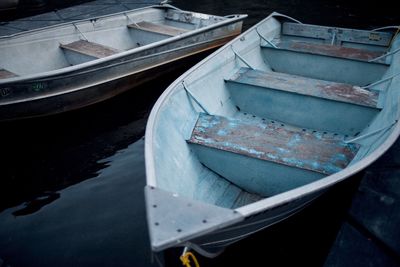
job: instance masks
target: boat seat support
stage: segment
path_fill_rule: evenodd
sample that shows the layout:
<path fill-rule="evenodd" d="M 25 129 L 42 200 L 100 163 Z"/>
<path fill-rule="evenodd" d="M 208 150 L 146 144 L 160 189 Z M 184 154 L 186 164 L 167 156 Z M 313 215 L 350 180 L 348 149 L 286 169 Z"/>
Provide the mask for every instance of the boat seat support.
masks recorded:
<path fill-rule="evenodd" d="M 77 23 L 73 23 L 74 26 L 79 33 L 83 38 L 84 40 L 88 41 L 87 37 L 86 37 L 76 24 Z"/>
<path fill-rule="evenodd" d="M 382 83 L 393 79 L 395 77 L 399 75 L 400 75 L 400 71 L 399 73 L 394 74 L 388 77 L 375 82 L 370 84 L 366 86 L 363 86 L 360 88 L 365 89 L 369 89 L 374 86 Z M 381 91 L 383 90 L 375 89 L 374 87 L 375 90 Z"/>
<path fill-rule="evenodd" d="M 365 139 L 372 136 L 382 132 L 384 132 L 388 130 L 398 122 L 397 119 L 395 122 L 391 123 L 391 124 L 380 128 L 374 131 L 369 132 L 354 138 L 347 140 L 345 140 L 345 143 L 349 144 L 350 143 L 355 143 L 359 141 L 360 140 Z"/>
<path fill-rule="evenodd" d="M 386 53 L 373 59 L 369 60 L 369 62 L 376 62 L 383 59 L 384 58 L 389 57 L 387 56 L 393 55 L 400 51 L 400 47 L 391 52 Z"/>
<path fill-rule="evenodd" d="M 251 69 L 254 70 L 256 69 L 245 59 L 236 51 L 232 45 L 230 46 L 232 50 L 235 55 L 236 56 Z"/>
<path fill-rule="evenodd" d="M 208 111 L 194 95 L 189 89 L 184 81 L 182 81 L 182 84 L 185 90 L 189 95 L 199 106 L 206 114 L 211 114 Z"/>
<path fill-rule="evenodd" d="M 269 40 L 264 37 L 259 31 L 257 27 L 255 29 L 257 33 L 260 37 L 261 39 L 268 43 L 271 47 L 276 48 L 277 48 L 277 46 Z"/>

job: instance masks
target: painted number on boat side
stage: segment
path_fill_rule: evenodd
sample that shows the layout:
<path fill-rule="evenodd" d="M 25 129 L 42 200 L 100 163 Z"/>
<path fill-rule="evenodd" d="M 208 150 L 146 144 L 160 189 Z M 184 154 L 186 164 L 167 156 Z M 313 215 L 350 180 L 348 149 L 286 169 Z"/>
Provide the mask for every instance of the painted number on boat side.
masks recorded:
<path fill-rule="evenodd" d="M 0 92 L 1 97 L 5 97 L 11 94 L 11 88 L 7 87 L 3 88 L 2 89 L 1 87 Z"/>
<path fill-rule="evenodd" d="M 36 83 L 31 86 L 33 87 L 31 87 L 33 91 L 38 92 L 46 88 L 46 84 L 44 83 Z"/>
<path fill-rule="evenodd" d="M 376 41 L 382 40 L 381 39 L 381 35 L 380 37 L 379 33 L 370 33 L 369 36 L 369 40 Z"/>

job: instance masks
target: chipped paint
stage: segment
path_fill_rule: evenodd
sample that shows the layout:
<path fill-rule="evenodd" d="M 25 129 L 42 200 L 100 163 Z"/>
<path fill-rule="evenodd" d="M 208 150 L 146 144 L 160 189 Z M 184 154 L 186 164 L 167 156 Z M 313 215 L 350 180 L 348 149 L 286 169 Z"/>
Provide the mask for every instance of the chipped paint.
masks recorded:
<path fill-rule="evenodd" d="M 200 114 L 199 118 L 188 142 L 209 147 L 223 150 L 263 160 L 271 161 L 277 163 L 321 173 L 328 175 L 337 172 L 346 167 L 354 157 L 359 148 L 359 145 L 353 144 L 345 144 L 343 135 L 326 134 L 314 131 L 309 131 L 298 128 L 284 126 L 274 123 L 262 121 L 258 118 L 239 119 L 227 118 L 219 116 L 212 116 L 204 114 Z"/>

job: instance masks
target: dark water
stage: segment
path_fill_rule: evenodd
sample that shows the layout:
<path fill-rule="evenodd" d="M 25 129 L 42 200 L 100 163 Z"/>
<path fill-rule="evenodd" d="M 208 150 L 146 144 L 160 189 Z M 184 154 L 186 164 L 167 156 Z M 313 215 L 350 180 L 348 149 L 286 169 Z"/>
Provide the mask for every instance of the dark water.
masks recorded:
<path fill-rule="evenodd" d="M 140 87 L 104 103 L 78 111 L 47 118 L 0 124 L 0 267 L 9 266 L 152 266 L 146 227 L 143 192 L 145 181 L 143 148 L 144 144 L 143 138 L 146 121 L 152 106 L 163 90 L 182 72 L 201 58 L 196 58 L 191 62 L 177 65 L 174 73 Z M 249 265 L 278 266 L 304 265 L 309 266 L 322 266 L 334 240 L 359 179 L 355 178 L 337 187 L 303 212 L 293 218 L 234 245 L 215 260 L 199 259 L 202 266 L 231 266 L 244 259 Z M 183 9 L 213 14 L 226 15 L 236 13 L 248 13 L 249 17 L 245 24 L 245 29 L 257 22 L 273 11 L 284 13 L 307 23 L 365 28 L 399 24 L 400 19 L 395 10 L 390 4 L 379 1 L 368 3 L 364 1 L 303 1 L 297 0 L 275 1 L 254 1 L 248 2 L 236 0 L 224 1 L 190 1 L 176 0 L 173 4 Z M 171 266 L 181 266 L 177 259 L 179 251 L 171 250 L 166 253 L 166 263 Z"/>

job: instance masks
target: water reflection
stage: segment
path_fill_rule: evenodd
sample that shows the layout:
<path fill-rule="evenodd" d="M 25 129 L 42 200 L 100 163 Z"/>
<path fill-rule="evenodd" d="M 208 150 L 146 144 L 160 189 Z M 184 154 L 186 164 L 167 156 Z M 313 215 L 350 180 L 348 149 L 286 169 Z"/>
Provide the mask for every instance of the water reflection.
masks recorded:
<path fill-rule="evenodd" d="M 98 162 L 108 167 L 97 171 L 96 177 L 79 183 L 59 191 L 55 196 L 60 198 L 56 201 L 44 207 L 39 211 L 29 215 L 15 217 L 15 213 L 24 211 L 23 205 L 7 209 L 0 214 L 0 257 L 12 266 L 134 266 L 151 266 L 151 258 L 147 233 L 145 215 L 143 189 L 145 183 L 143 158 L 144 140 L 140 139 L 124 149 L 119 151 L 114 155 Z"/>
<path fill-rule="evenodd" d="M 147 83 L 108 101 L 81 110 L 44 118 L 40 118 L 9 123 L 0 123 L 1 133 L 3 142 L 0 157 L 1 166 L 0 175 L 0 194 L 0 210 L 17 205 L 23 202 L 30 202 L 42 196 L 43 192 L 54 192 L 84 180 L 96 177 L 98 171 L 106 166 L 99 160 L 111 155 L 139 139 L 144 135 L 147 118 L 153 104 L 164 89 L 178 76 L 191 65 L 197 62 L 207 54 L 206 53 L 183 60 L 180 65 L 170 66 L 170 73 L 155 81 Z"/>
<path fill-rule="evenodd" d="M 0 171 L 0 211 L 5 208 L 16 205 L 24 201 L 31 201 L 41 196 L 43 192 L 49 191 L 54 192 L 86 179 L 95 177 L 98 170 L 105 166 L 97 161 L 114 153 L 119 149 L 127 146 L 142 136 L 144 132 L 146 118 L 149 111 L 149 107 L 154 100 L 154 96 L 147 96 L 144 92 L 137 98 L 130 93 L 122 97 L 103 104 L 99 106 L 59 116 L 1 124 L 3 142 L 0 157 L 2 167 Z M 127 110 L 132 106 L 132 110 Z"/>
<path fill-rule="evenodd" d="M 48 204 L 56 200 L 61 196 L 58 192 L 44 192 L 38 197 L 30 201 L 26 202 L 22 208 L 12 212 L 12 215 L 17 216 L 22 216 L 34 213 L 38 211 L 43 207 Z"/>

